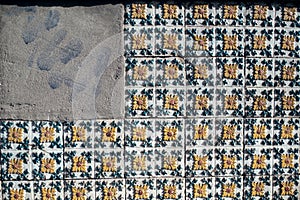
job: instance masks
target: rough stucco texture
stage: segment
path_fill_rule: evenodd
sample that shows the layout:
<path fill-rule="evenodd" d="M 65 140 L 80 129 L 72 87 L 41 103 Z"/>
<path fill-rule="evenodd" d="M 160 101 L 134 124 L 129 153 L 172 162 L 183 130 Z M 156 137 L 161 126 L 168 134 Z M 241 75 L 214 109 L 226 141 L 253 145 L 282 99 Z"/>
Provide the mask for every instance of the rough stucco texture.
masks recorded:
<path fill-rule="evenodd" d="M 3 5 L 0 8 L 0 58 L 1 62 L 0 73 L 0 118 L 4 119 L 55 120 L 86 119 L 119 117 L 123 116 L 123 107 L 122 102 L 124 89 L 122 81 L 123 71 L 122 27 L 123 19 L 123 5 L 104 5 L 88 7 L 23 7 Z"/>

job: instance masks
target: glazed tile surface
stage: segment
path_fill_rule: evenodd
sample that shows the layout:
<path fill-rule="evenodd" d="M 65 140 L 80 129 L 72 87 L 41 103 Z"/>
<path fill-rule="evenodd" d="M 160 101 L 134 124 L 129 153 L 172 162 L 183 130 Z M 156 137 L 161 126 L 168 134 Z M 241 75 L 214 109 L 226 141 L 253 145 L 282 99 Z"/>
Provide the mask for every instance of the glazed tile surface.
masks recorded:
<path fill-rule="evenodd" d="M 204 2 L 198 3 L 191 2 L 182 4 L 150 3 L 146 4 L 136 3 L 124 5 L 124 56 L 124 101 L 125 113 L 123 118 L 57 122 L 51 121 L 22 121 L 0 120 L 1 148 L 1 190 L 0 200 L 63 199 L 81 200 L 146 199 L 193 199 L 240 200 L 244 199 L 261 200 L 267 199 L 282 200 L 300 200 L 300 43 L 300 8 L 294 5 L 265 4 L 244 4 Z"/>

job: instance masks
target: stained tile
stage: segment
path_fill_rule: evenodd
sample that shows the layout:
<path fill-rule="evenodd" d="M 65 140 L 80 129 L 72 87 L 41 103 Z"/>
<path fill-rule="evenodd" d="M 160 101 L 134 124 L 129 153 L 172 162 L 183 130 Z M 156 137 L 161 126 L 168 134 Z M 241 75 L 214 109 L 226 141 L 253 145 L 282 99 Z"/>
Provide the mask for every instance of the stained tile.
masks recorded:
<path fill-rule="evenodd" d="M 126 199 L 132 200 L 139 199 L 155 199 L 156 193 L 156 184 L 155 179 L 127 179 L 126 182 Z"/>
<path fill-rule="evenodd" d="M 186 16 L 185 17 L 185 24 L 188 26 L 203 26 L 214 25 L 215 13 L 215 6 L 210 3 L 203 1 L 202 2 L 198 4 L 194 3 L 191 3 L 186 7 L 185 12 Z"/>
<path fill-rule="evenodd" d="M 183 176 L 184 168 L 184 151 L 181 149 L 175 150 L 177 149 L 155 149 L 155 172 L 156 176 L 163 177 L 167 177 L 165 176 L 172 177 L 179 177 Z"/>
<path fill-rule="evenodd" d="M 255 4 L 249 3 L 246 7 L 246 26 L 265 27 L 272 27 L 274 23 L 275 13 L 275 9 L 273 5 L 267 4 L 263 2 L 258 3 L 260 4 Z"/>
<path fill-rule="evenodd" d="M 150 4 L 145 4 L 135 3 L 131 3 L 133 4 L 129 4 L 125 5 L 125 18 L 124 23 L 125 25 L 138 26 L 154 25 L 155 12 L 154 5 Z"/>
<path fill-rule="evenodd" d="M 167 178 L 165 179 L 157 179 L 156 184 L 157 192 L 156 199 L 176 199 L 181 200 L 185 199 L 185 181 L 184 179 L 174 178 Z"/>
<path fill-rule="evenodd" d="M 100 179 L 95 182 L 95 192 L 96 190 L 95 198 L 96 200 L 105 199 L 111 199 L 109 198 L 116 199 L 125 199 L 125 183 L 123 179 Z"/>
<path fill-rule="evenodd" d="M 190 199 L 188 200 L 195 199 L 204 199 L 208 200 L 209 199 L 213 199 L 214 195 L 215 185 L 215 178 L 213 177 L 201 177 L 203 178 L 198 178 L 186 179 L 186 199 Z"/>
<path fill-rule="evenodd" d="M 186 150 L 186 159 L 185 176 L 188 177 L 195 177 L 212 176 L 214 175 L 215 167 L 215 157 L 214 150 L 212 147 L 208 147 L 204 149 L 195 147 L 190 149 Z"/>
<path fill-rule="evenodd" d="M 155 19 L 155 24 L 158 25 L 165 26 L 184 25 L 184 6 L 179 4 L 167 4 L 163 3 L 165 4 L 159 4 L 156 6 Z"/>

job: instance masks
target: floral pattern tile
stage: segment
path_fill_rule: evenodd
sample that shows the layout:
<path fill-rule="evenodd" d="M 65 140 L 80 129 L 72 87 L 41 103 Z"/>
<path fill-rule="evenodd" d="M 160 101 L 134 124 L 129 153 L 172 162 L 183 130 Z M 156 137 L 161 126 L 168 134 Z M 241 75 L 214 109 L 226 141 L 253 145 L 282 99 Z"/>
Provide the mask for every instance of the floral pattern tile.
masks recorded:
<path fill-rule="evenodd" d="M 277 87 L 292 87 L 296 86 L 299 87 L 300 85 L 300 69 L 299 64 L 300 66 L 300 60 L 296 59 L 286 59 L 282 58 L 284 59 L 275 59 L 275 63 L 274 80 L 274 85 Z"/>
<path fill-rule="evenodd" d="M 41 181 L 33 182 L 33 190 L 35 198 L 33 199 L 35 200 L 51 198 L 54 199 L 52 198 L 60 199 L 60 200 L 64 199 L 63 181 L 59 180 L 60 181 L 55 180 L 51 181 L 52 180 L 48 180 L 46 181 Z"/>
<path fill-rule="evenodd" d="M 299 119 L 288 118 L 284 118 L 282 119 L 274 119 L 273 124 L 273 132 L 274 134 L 273 145 L 277 145 L 288 146 L 295 145 L 295 146 L 299 145 L 300 141 L 299 140 L 300 135 L 299 134 Z"/>
<path fill-rule="evenodd" d="M 3 182 L 2 183 L 2 194 L 3 200 L 22 199 L 26 200 L 30 200 L 32 197 L 32 184 L 31 182 L 17 181 L 5 181 Z"/>
<path fill-rule="evenodd" d="M 156 184 L 157 192 L 156 199 L 161 199 L 159 200 L 168 199 L 172 199 L 181 200 L 185 199 L 185 194 L 184 190 L 185 186 L 185 181 L 186 180 L 177 178 L 178 179 L 172 178 L 168 178 L 164 179 L 157 179 Z"/>
<path fill-rule="evenodd" d="M 274 148 L 273 151 L 273 174 L 294 174 L 298 172 L 299 172 L 299 148 L 293 147 L 282 147 L 280 148 Z"/>
<path fill-rule="evenodd" d="M 274 108 L 275 111 L 274 116 L 280 116 L 284 117 L 285 116 L 300 116 L 300 112 L 299 114 L 300 108 L 300 90 L 286 89 L 275 89 L 274 91 L 275 109 Z"/>
<path fill-rule="evenodd" d="M 130 26 L 141 26 L 154 25 L 155 12 L 154 5 L 152 4 L 146 4 L 135 3 L 131 4 L 127 4 L 125 7 L 125 15 L 124 24 Z"/>
<path fill-rule="evenodd" d="M 175 25 L 180 26 L 184 25 L 184 7 L 183 5 L 175 4 L 169 4 L 163 3 L 165 4 L 159 4 L 156 6 L 155 19 L 155 23 L 156 25 L 165 26 L 173 26 Z"/>
<path fill-rule="evenodd" d="M 201 26 L 214 25 L 215 12 L 215 8 L 212 4 L 208 2 L 202 1 L 202 2 L 198 4 L 196 3 L 189 3 L 185 10 L 186 15 L 185 18 L 185 24 L 188 26 L 192 26 L 196 25 L 197 26 Z"/>
<path fill-rule="evenodd" d="M 237 26 L 241 26 L 245 24 L 245 16 L 244 12 L 245 6 L 242 4 L 232 4 L 234 3 L 222 4 L 221 3 L 215 5 L 216 13 L 215 21 L 215 25 Z"/>
<path fill-rule="evenodd" d="M 239 119 L 231 118 L 221 119 L 217 118 L 215 122 L 215 146 L 239 146 L 241 147 L 243 143 L 243 120 Z"/>
<path fill-rule="evenodd" d="M 125 184 L 124 180 L 120 179 L 100 179 L 95 182 L 95 191 L 96 189 L 95 198 L 96 200 L 109 199 L 125 199 Z"/>
<path fill-rule="evenodd" d="M 271 199 L 272 195 L 272 177 L 270 176 L 245 176 L 244 181 L 244 187 L 245 191 L 244 196 L 245 199 L 257 200 L 264 199 Z"/>
<path fill-rule="evenodd" d="M 281 199 L 286 200 L 291 199 L 295 199 L 299 198 L 299 176 L 274 176 L 273 179 L 273 199 Z"/>
<path fill-rule="evenodd" d="M 214 195 L 215 185 L 215 178 L 211 177 L 202 177 L 204 178 L 200 178 L 186 179 L 186 199 L 190 199 L 188 200 L 195 199 L 201 199 L 205 200 L 212 199 Z"/>
<path fill-rule="evenodd" d="M 212 176 L 214 175 L 215 167 L 214 159 L 215 155 L 214 149 L 209 147 L 204 149 L 198 148 L 194 148 L 186 150 L 186 167 L 185 172 L 186 170 L 185 176 L 188 177 L 195 177 Z"/>
<path fill-rule="evenodd" d="M 239 200 L 243 199 L 243 194 L 242 196 L 243 190 L 243 178 L 240 176 L 236 176 L 238 177 L 217 177 L 215 183 L 215 198 L 218 199 L 230 199 Z"/>
<path fill-rule="evenodd" d="M 154 179 L 127 179 L 126 182 L 126 199 L 134 200 L 137 199 L 155 199 L 156 193 L 156 183 Z"/>
<path fill-rule="evenodd" d="M 279 57 L 292 57 L 299 58 L 300 42 L 300 32 L 298 29 L 292 30 L 294 29 L 275 29 L 274 32 L 274 44 L 275 42 L 274 49 L 274 56 Z"/>
<path fill-rule="evenodd" d="M 169 149 L 156 149 L 155 152 L 155 172 L 156 176 L 162 176 L 160 177 L 170 176 L 174 177 L 175 176 L 179 177 L 183 176 L 184 168 L 184 154 L 183 150 Z"/>
<path fill-rule="evenodd" d="M 215 151 L 215 174 L 218 176 L 240 176 L 242 173 L 243 160 L 242 153 L 242 149 L 240 148 L 236 148 L 230 147 L 232 148 L 216 148 Z"/>
<path fill-rule="evenodd" d="M 247 116 L 256 117 L 272 117 L 273 115 L 273 90 L 271 89 L 260 89 L 262 88 L 256 89 L 250 89 L 250 88 L 246 91 L 245 106 L 245 112 Z"/>
<path fill-rule="evenodd" d="M 121 148 L 124 144 L 124 138 L 123 121 L 121 120 L 97 120 L 94 122 L 95 134 L 95 148 Z"/>
<path fill-rule="evenodd" d="M 69 180 L 64 182 L 64 199 L 83 199 L 90 200 L 95 199 L 95 182 L 92 180 Z"/>
<path fill-rule="evenodd" d="M 267 119 L 254 118 L 244 119 L 244 145 L 249 146 L 270 146 L 276 143 L 273 143 L 273 127 L 274 127 L 275 130 L 276 125 L 273 126 L 272 122 L 273 123 L 271 119 L 265 118 Z M 274 136 L 274 138 L 277 137 L 279 136 Z"/>
<path fill-rule="evenodd" d="M 246 24 L 247 26 L 264 27 L 272 27 L 274 23 L 275 13 L 275 7 L 272 5 L 265 3 L 261 3 L 257 4 L 250 4 L 246 6 Z"/>
<path fill-rule="evenodd" d="M 246 147 L 244 150 L 244 174 L 249 175 L 272 175 L 272 165 L 273 161 L 272 150 L 271 148 L 263 147 Z"/>
<path fill-rule="evenodd" d="M 289 27 L 296 28 L 300 27 L 299 21 L 300 19 L 300 8 L 293 5 L 283 5 L 285 6 L 276 5 L 275 8 L 276 12 L 275 21 L 275 27 Z"/>

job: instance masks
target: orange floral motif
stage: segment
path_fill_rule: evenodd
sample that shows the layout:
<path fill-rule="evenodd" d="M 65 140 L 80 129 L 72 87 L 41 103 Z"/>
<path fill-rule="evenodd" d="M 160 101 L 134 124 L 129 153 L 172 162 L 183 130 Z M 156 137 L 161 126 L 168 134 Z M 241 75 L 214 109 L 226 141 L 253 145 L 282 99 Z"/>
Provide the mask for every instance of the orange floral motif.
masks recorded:
<path fill-rule="evenodd" d="M 235 134 L 237 127 L 236 125 L 225 125 L 223 126 L 223 130 L 222 139 L 225 140 L 234 140 L 236 137 L 236 132 Z"/>
<path fill-rule="evenodd" d="M 202 156 L 194 155 L 194 160 L 193 169 L 196 170 L 207 170 L 208 168 L 207 163 L 208 157 L 206 156 Z"/>
<path fill-rule="evenodd" d="M 176 185 L 165 185 L 164 188 L 164 199 L 177 199 L 177 193 L 176 189 L 177 191 Z"/>
<path fill-rule="evenodd" d="M 163 6 L 163 18 L 166 19 L 176 19 L 178 18 L 177 9 L 178 11 L 178 7 L 177 5 L 173 5 L 165 4 Z"/>
<path fill-rule="evenodd" d="M 208 5 L 206 4 L 204 5 L 195 5 L 194 7 L 193 18 L 196 19 L 208 19 Z"/>
<path fill-rule="evenodd" d="M 147 77 L 147 68 L 148 70 L 147 66 L 134 66 L 133 73 L 133 79 L 136 80 L 145 80 Z"/>
<path fill-rule="evenodd" d="M 56 198 L 56 189 L 54 188 L 44 188 L 43 186 L 42 191 L 42 200 L 55 200 Z"/>
<path fill-rule="evenodd" d="M 78 141 L 82 142 L 86 141 L 86 131 L 84 127 L 82 127 L 72 126 L 72 142 L 78 142 Z"/>
<path fill-rule="evenodd" d="M 147 102 L 147 96 L 145 95 L 134 95 L 133 98 L 133 104 L 132 109 L 135 110 L 147 110 L 148 107 Z"/>
<path fill-rule="evenodd" d="M 282 71 L 282 79 L 285 80 L 294 80 L 295 78 L 296 67 L 292 66 L 283 66 Z"/>
<path fill-rule="evenodd" d="M 207 40 L 206 36 L 195 35 L 194 38 L 194 40 L 193 49 L 197 51 L 200 50 L 208 50 L 207 41 Z"/>
<path fill-rule="evenodd" d="M 9 128 L 8 133 L 8 141 L 11 142 L 18 143 L 22 143 L 23 141 L 23 129 L 21 128 L 12 127 L 14 128 Z"/>
<path fill-rule="evenodd" d="M 194 78 L 197 79 L 204 79 L 208 78 L 208 69 L 207 65 L 196 65 L 194 68 Z"/>
<path fill-rule="evenodd" d="M 194 194 L 194 198 L 206 198 L 208 197 L 207 192 L 207 186 L 208 188 L 207 184 L 194 184 L 194 188 L 193 190 Z"/>
<path fill-rule="evenodd" d="M 136 127 L 134 128 L 133 129 L 133 133 L 132 140 L 135 141 L 145 141 L 146 139 L 146 128 L 144 127 Z"/>
<path fill-rule="evenodd" d="M 103 127 L 102 130 L 103 135 L 102 136 L 102 142 L 115 142 L 116 140 L 116 131 L 117 131 L 116 127 Z"/>
<path fill-rule="evenodd" d="M 233 36 L 228 35 L 224 35 L 224 40 L 223 49 L 226 50 L 237 50 L 237 35 L 231 35 Z"/>
<path fill-rule="evenodd" d="M 132 49 L 140 50 L 142 49 L 146 49 L 146 41 L 145 43 L 146 38 L 146 34 L 139 34 L 141 35 L 136 34 L 138 35 L 133 35 L 132 38 Z"/>
<path fill-rule="evenodd" d="M 237 95 L 226 95 L 224 101 L 224 108 L 227 110 L 234 110 L 238 109 L 238 101 L 237 103 L 238 98 Z"/>
<path fill-rule="evenodd" d="M 235 190 L 236 186 L 233 182 L 232 184 L 223 184 L 222 187 L 222 197 L 235 198 L 236 194 L 235 196 Z"/>
<path fill-rule="evenodd" d="M 236 167 L 236 156 L 231 156 L 223 155 L 223 169 L 235 169 Z"/>
<path fill-rule="evenodd" d="M 165 79 L 174 79 L 178 78 L 178 66 L 173 64 L 169 65 L 165 65 L 164 75 Z"/>
<path fill-rule="evenodd" d="M 264 190 L 265 186 L 263 182 L 252 182 L 252 196 L 264 196 Z"/>
<path fill-rule="evenodd" d="M 163 37 L 163 47 L 166 49 L 178 50 L 177 37 L 177 35 L 175 34 L 164 34 Z"/>
<path fill-rule="evenodd" d="M 291 96 L 283 96 L 282 99 L 282 106 L 284 110 L 293 110 L 295 107 L 295 97 Z"/>
<path fill-rule="evenodd" d="M 25 200 L 24 193 L 25 193 L 23 189 L 10 189 L 10 200 Z"/>
<path fill-rule="evenodd" d="M 267 110 L 267 99 L 265 97 L 261 96 L 256 96 L 254 99 L 253 105 L 253 109 L 256 110 Z"/>
<path fill-rule="evenodd" d="M 252 164 L 252 168 L 255 169 L 266 169 L 266 155 L 254 155 Z"/>
<path fill-rule="evenodd" d="M 296 20 L 296 16 L 297 8 L 295 7 L 284 7 L 283 18 L 283 20 L 288 21 L 294 21 Z"/>
<path fill-rule="evenodd" d="M 255 5 L 254 8 L 254 10 L 253 19 L 258 20 L 265 20 L 267 18 L 267 14 L 268 6 Z"/>
<path fill-rule="evenodd" d="M 294 125 L 282 125 L 281 128 L 281 133 L 280 138 L 283 139 L 292 139 L 293 137 L 293 130 L 295 129 Z"/>
<path fill-rule="evenodd" d="M 203 110 L 208 109 L 209 105 L 208 104 L 209 99 L 208 99 L 207 95 L 198 95 L 196 96 L 195 105 L 195 109 L 198 110 Z"/>
<path fill-rule="evenodd" d="M 41 168 L 41 172 L 44 173 L 54 173 L 55 171 L 55 164 L 56 164 L 54 159 L 48 158 L 44 158 L 43 160 L 42 158 Z"/>
<path fill-rule="evenodd" d="M 132 18 L 141 19 L 146 19 L 146 11 L 145 13 L 146 7 L 148 5 L 144 4 L 132 4 L 131 7 L 131 16 Z"/>
<path fill-rule="evenodd" d="M 165 96 L 165 100 L 164 107 L 165 109 L 178 110 L 178 101 L 179 99 L 177 95 L 167 95 Z"/>
<path fill-rule="evenodd" d="M 253 125 L 253 138 L 256 139 L 265 139 L 266 137 L 266 126 L 264 125 Z"/>
<path fill-rule="evenodd" d="M 194 140 L 203 140 L 207 139 L 207 135 L 208 127 L 207 125 L 195 125 L 194 128 Z"/>
<path fill-rule="evenodd" d="M 224 5 L 224 19 L 237 19 L 237 14 L 238 6 L 236 5 Z"/>
<path fill-rule="evenodd" d="M 41 129 L 40 142 L 42 143 L 46 142 L 50 142 L 54 141 L 55 135 L 55 129 L 52 127 L 42 127 Z"/>
<path fill-rule="evenodd" d="M 282 41 L 282 48 L 283 50 L 287 50 L 291 51 L 295 50 L 295 46 L 294 41 L 295 43 L 295 38 L 292 36 L 283 36 Z"/>
<path fill-rule="evenodd" d="M 294 158 L 294 154 L 282 154 L 281 157 L 281 167 L 284 168 L 294 168 L 294 164 L 293 162 Z"/>
<path fill-rule="evenodd" d="M 22 174 L 23 172 L 23 160 L 19 159 L 11 159 L 10 161 L 9 159 L 8 173 L 11 174 Z"/>
<path fill-rule="evenodd" d="M 237 74 L 238 66 L 237 64 L 225 64 L 224 67 L 224 72 L 223 74 L 225 78 L 231 79 L 235 79 L 237 78 Z"/>
<path fill-rule="evenodd" d="M 86 172 L 86 159 L 82 156 L 75 156 L 74 158 L 73 156 L 72 172 Z"/>
<path fill-rule="evenodd" d="M 284 196 L 290 196 L 294 195 L 294 183 L 292 182 L 282 182 L 281 185 L 281 195 Z"/>
<path fill-rule="evenodd" d="M 262 36 L 260 35 L 258 36 L 254 36 L 253 43 L 253 49 L 260 50 L 266 49 L 266 41 L 267 37 L 263 35 Z"/>
<path fill-rule="evenodd" d="M 267 79 L 267 66 L 263 65 L 255 65 L 254 68 L 254 79 L 259 80 L 263 80 Z"/>

